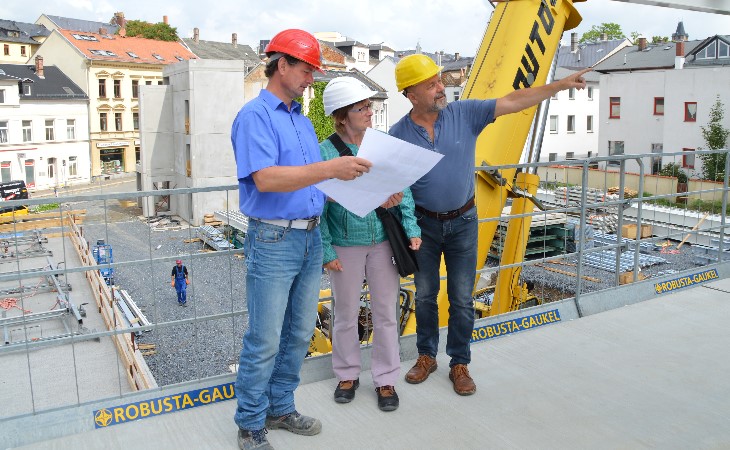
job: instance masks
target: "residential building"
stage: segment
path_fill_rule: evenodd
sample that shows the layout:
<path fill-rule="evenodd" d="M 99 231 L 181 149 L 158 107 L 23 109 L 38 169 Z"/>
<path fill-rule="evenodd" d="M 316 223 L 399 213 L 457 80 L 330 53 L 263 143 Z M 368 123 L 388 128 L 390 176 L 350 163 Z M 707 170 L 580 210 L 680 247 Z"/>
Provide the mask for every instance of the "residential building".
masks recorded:
<path fill-rule="evenodd" d="M 385 89 L 372 79 L 365 74 L 354 69 L 348 72 L 333 70 L 324 70 L 325 74 L 319 73 L 315 73 L 315 82 L 323 82 L 327 83 L 334 78 L 349 76 L 357 79 L 367 86 L 371 90 L 377 93 L 371 97 L 373 114 L 372 119 L 372 127 L 377 130 L 387 132 L 389 128 L 388 123 L 389 118 L 388 99 L 388 94 Z M 311 86 L 305 93 L 304 97 L 306 105 L 314 96 L 314 91 Z"/>
<path fill-rule="evenodd" d="M 23 64 L 27 63 L 44 40 L 49 36 L 51 31 L 42 25 L 18 22 L 0 19 L 0 63 Z"/>
<path fill-rule="evenodd" d="M 548 111 L 545 115 L 546 120 L 539 161 L 560 161 L 586 158 L 598 155 L 599 104 L 599 74 L 591 71 L 585 75 L 587 86 L 584 90 L 572 89 L 559 92 L 548 101 Z M 556 69 L 552 79 L 559 80 L 579 70 L 593 66 L 631 44 L 628 39 L 608 40 L 604 38 L 598 42 L 578 43 L 578 35 L 573 31 L 569 45 L 561 45 L 558 50 Z"/>
<path fill-rule="evenodd" d="M 19 179 L 24 180 L 30 190 L 53 188 L 90 182 L 90 170 L 88 120 L 88 98 L 81 88 L 71 80 L 57 67 L 44 64 L 43 58 L 37 55 L 34 65 L 18 64 L 0 64 L 0 180 L 4 182 Z"/>
<path fill-rule="evenodd" d="M 139 98 L 141 90 L 146 86 L 163 84 L 162 70 L 165 66 L 196 58 L 194 54 L 180 42 L 161 41 L 127 36 L 122 27 L 116 35 L 101 27 L 102 33 L 89 31 L 78 31 L 59 28 L 55 29 L 38 50 L 37 54 L 43 56 L 47 63 L 56 65 L 89 96 L 89 126 L 91 145 L 91 174 L 95 176 L 137 171 L 136 165 L 140 158 L 139 123 L 140 119 Z M 124 24 L 122 16 L 119 20 Z"/>
<path fill-rule="evenodd" d="M 370 70 L 377 61 L 371 61 L 371 46 L 349 38 L 337 32 L 317 32 L 313 34 L 321 42 L 325 42 L 334 47 L 349 57 L 346 62 L 345 70 L 349 71 L 353 69 L 357 69 L 361 72 L 365 73 Z M 381 49 L 375 49 L 379 55 Z"/>
<path fill-rule="evenodd" d="M 410 102 L 397 88 L 395 80 L 395 67 L 398 60 L 394 57 L 386 57 L 377 63 L 377 65 L 367 72 L 367 76 L 381 87 L 387 93 L 387 98 L 383 103 L 383 108 L 387 111 L 386 118 L 385 131 L 389 131 L 392 126 L 406 114 L 409 112 L 412 106 Z"/>
<path fill-rule="evenodd" d="M 706 147 L 701 128 L 709 123 L 711 110 L 718 98 L 727 107 L 730 103 L 730 35 L 715 35 L 702 40 L 649 44 L 645 38 L 640 38 L 637 45 L 624 48 L 595 67 L 600 74 L 600 109 L 599 156 L 626 154 L 656 154 L 643 161 L 645 172 L 655 174 L 667 163 L 679 164 L 689 177 L 701 174 L 701 162 L 691 151 Z M 639 171 L 639 162 L 631 160 L 627 162 L 627 170 Z M 725 116 L 723 126 L 730 129 L 730 117 Z M 663 154 L 679 152 L 680 156 L 667 156 Z"/>

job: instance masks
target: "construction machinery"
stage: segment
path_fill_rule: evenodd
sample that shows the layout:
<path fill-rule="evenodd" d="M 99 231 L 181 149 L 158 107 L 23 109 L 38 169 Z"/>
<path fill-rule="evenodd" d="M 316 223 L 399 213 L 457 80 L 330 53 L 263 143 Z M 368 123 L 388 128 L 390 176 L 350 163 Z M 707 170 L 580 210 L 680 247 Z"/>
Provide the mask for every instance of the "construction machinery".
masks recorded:
<path fill-rule="evenodd" d="M 0 184 L 0 202 L 3 202 L 13 200 L 21 200 L 29 198 L 28 191 L 24 180 L 15 180 L 14 181 L 2 182 Z M 24 205 L 8 207 L 6 206 L 0 205 L 0 217 L 4 216 L 21 215 L 28 214 L 28 207 Z"/>
<path fill-rule="evenodd" d="M 511 0 L 494 2 L 495 8 L 471 69 L 461 99 L 500 98 L 515 90 L 547 84 L 563 31 L 575 28 L 582 19 L 572 3 L 586 0 Z M 509 169 L 491 170 L 476 171 L 475 199 L 479 218 L 478 263 L 475 272 L 481 269 L 486 259 L 507 200 L 511 199 L 510 219 L 508 224 L 500 262 L 498 272 L 492 300 L 478 309 L 478 315 L 484 317 L 515 310 L 528 304 L 540 303 L 529 291 L 529 286 L 521 280 L 519 263 L 523 261 L 531 223 L 531 214 L 538 203 L 534 198 L 540 180 L 536 174 Z M 539 105 L 501 117 L 480 135 L 475 150 L 476 165 L 486 168 L 539 160 L 539 148 L 545 114 L 536 114 Z M 412 334 L 416 332 L 415 304 L 415 288 L 401 286 L 401 334 Z M 323 291 L 320 297 L 320 326 L 315 334 L 310 350 L 326 352 L 330 350 L 322 343 L 328 332 L 329 319 L 328 292 Z M 438 299 L 439 311 L 439 326 L 446 326 L 449 319 L 445 264 L 442 259 L 441 270 L 442 281 Z M 369 342 L 370 335 L 361 336 L 362 342 Z"/>
<path fill-rule="evenodd" d="M 107 285 L 112 286 L 114 285 L 114 269 L 110 266 L 113 261 L 113 250 L 111 244 L 106 244 L 104 239 L 99 239 L 96 244 L 92 247 L 92 255 L 99 266 L 106 265 L 106 267 L 100 267 L 99 271 L 101 276 L 105 281 Z"/>

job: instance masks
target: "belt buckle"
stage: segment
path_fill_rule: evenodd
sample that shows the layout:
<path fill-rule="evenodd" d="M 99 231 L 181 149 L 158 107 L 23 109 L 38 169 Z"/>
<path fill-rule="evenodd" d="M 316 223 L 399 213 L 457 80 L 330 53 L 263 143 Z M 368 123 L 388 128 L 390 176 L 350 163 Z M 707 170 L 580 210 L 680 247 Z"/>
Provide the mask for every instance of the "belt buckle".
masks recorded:
<path fill-rule="evenodd" d="M 314 218 L 309 221 L 307 225 L 306 231 L 311 231 L 318 226 L 318 218 Z"/>

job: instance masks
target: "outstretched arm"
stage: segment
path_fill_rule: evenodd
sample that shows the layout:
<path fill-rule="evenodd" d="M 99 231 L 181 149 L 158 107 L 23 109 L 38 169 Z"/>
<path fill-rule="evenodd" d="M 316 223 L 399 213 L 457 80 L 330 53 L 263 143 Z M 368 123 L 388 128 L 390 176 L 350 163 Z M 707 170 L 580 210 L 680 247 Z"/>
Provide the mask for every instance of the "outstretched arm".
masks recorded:
<path fill-rule="evenodd" d="M 495 117 L 520 111 L 533 106 L 550 97 L 560 91 L 572 88 L 582 89 L 586 87 L 586 81 L 583 77 L 584 74 L 592 70 L 592 68 L 587 68 L 573 74 L 562 79 L 546 85 L 530 88 L 516 90 L 503 97 L 496 100 Z"/>

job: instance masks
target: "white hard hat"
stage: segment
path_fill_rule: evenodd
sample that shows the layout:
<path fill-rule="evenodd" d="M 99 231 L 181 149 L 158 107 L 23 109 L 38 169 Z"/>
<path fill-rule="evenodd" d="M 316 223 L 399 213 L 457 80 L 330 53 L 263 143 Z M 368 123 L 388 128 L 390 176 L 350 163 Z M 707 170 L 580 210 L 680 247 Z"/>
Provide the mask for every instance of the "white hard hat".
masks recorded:
<path fill-rule="evenodd" d="M 348 106 L 369 98 L 378 93 L 372 90 L 356 78 L 348 76 L 344 76 L 330 80 L 324 90 L 323 99 L 325 114 L 330 115 L 336 110 L 343 107 Z"/>

